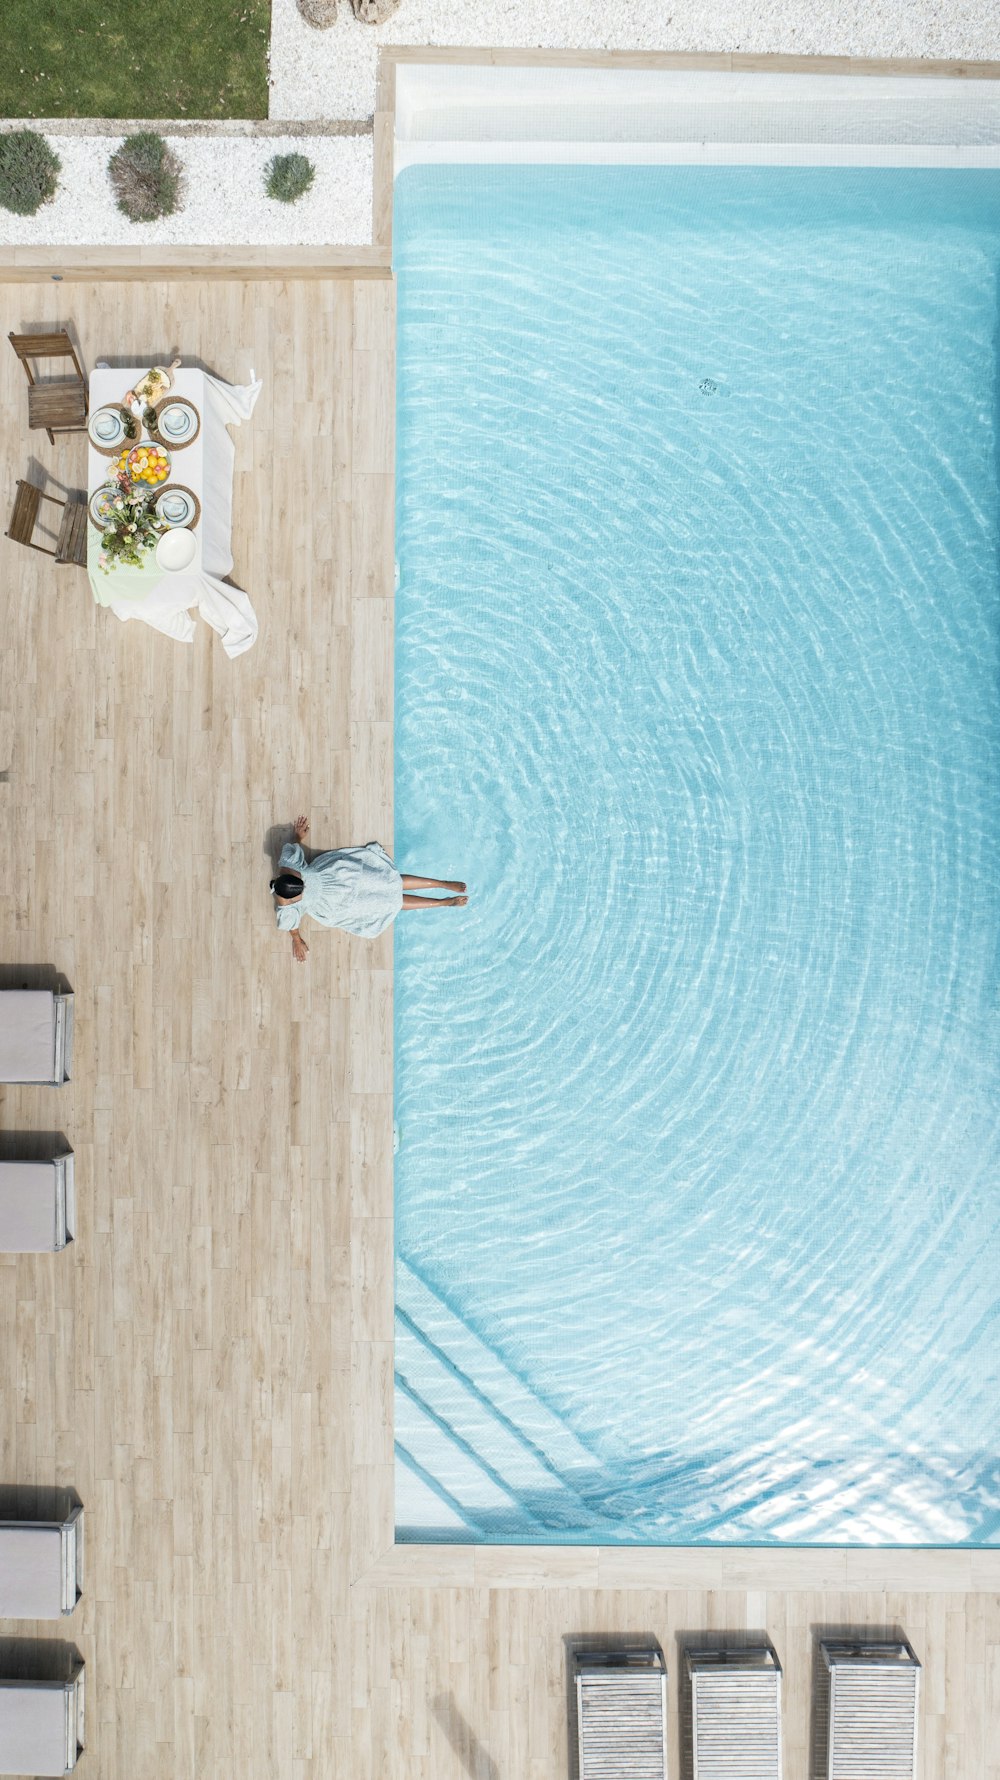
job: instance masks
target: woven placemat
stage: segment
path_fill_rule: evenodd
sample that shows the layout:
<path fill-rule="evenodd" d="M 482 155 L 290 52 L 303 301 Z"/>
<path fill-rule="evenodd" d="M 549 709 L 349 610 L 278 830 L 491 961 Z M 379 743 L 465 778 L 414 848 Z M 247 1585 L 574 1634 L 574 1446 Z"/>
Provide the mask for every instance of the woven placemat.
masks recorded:
<path fill-rule="evenodd" d="M 168 395 L 152 409 L 154 419 L 146 422 L 146 430 L 154 441 L 172 452 L 181 450 L 191 445 L 199 435 L 201 427 L 201 416 L 195 404 L 186 398 Z M 159 431 L 158 420 L 160 411 L 168 407 L 183 407 L 191 410 L 197 423 L 193 432 L 185 439 L 177 439 Z"/>
<path fill-rule="evenodd" d="M 109 457 L 116 456 L 126 447 L 130 449 L 141 441 L 142 429 L 138 420 L 133 416 L 120 403 L 109 403 L 100 405 L 88 418 L 88 441 L 99 454 Z M 135 430 L 133 436 L 113 444 L 104 444 L 94 437 L 89 428 L 89 422 L 102 412 L 108 412 L 127 416 Z"/>
<path fill-rule="evenodd" d="M 195 492 L 186 486 L 175 482 L 169 482 L 155 492 L 154 507 L 161 501 L 164 496 L 172 492 L 182 493 L 189 497 L 194 503 L 194 513 L 186 523 L 187 529 L 194 531 L 199 522 L 201 514 L 201 504 Z"/>

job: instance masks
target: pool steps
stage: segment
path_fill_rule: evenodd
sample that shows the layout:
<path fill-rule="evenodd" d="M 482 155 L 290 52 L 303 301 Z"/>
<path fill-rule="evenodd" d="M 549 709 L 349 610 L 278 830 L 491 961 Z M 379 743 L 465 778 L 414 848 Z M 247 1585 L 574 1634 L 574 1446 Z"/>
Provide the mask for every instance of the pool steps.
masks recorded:
<path fill-rule="evenodd" d="M 415 1518 L 418 1501 L 437 1488 L 435 1527 L 458 1514 L 473 1537 L 487 1537 L 506 1526 L 542 1536 L 571 1511 L 575 1527 L 591 1519 L 580 1494 L 602 1477 L 601 1463 L 481 1338 L 456 1316 L 404 1261 L 397 1260 L 395 1329 L 397 1482 L 397 1526 L 404 1537 L 407 1526 L 427 1528 L 427 1522 Z"/>

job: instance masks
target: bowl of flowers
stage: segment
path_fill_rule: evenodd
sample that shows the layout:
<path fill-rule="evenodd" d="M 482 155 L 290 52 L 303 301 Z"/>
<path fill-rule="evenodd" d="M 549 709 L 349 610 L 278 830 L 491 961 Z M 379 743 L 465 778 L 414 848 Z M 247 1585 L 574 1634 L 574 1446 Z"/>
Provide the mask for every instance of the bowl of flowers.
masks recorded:
<path fill-rule="evenodd" d="M 124 469 L 119 469 L 115 478 L 116 490 L 104 503 L 105 520 L 102 532 L 99 565 L 103 573 L 108 574 L 120 567 L 143 569 L 148 553 L 154 550 L 167 525 L 156 514 L 151 499 L 151 488 L 137 488 Z"/>

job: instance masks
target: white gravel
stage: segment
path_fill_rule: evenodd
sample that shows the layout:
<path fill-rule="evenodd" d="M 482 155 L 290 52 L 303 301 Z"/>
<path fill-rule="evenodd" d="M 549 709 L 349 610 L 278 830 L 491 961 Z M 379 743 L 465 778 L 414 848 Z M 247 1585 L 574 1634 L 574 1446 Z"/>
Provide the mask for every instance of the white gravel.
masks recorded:
<path fill-rule="evenodd" d="M 348 0 L 341 0 L 337 24 L 323 32 L 307 27 L 293 0 L 272 0 L 271 119 L 360 121 L 374 111 L 377 56 L 381 44 L 518 48 L 753 52 L 988 59 L 1000 53 L 997 0 L 850 0 L 645 0 L 470 0 L 405 0 L 387 24 L 376 29 L 356 22 Z M 0 208 L 0 245 L 368 245 L 371 240 L 372 145 L 370 136 L 307 136 L 274 138 L 219 134 L 172 139 L 187 173 L 184 207 L 170 219 L 135 226 L 116 210 L 105 168 L 121 137 L 47 133 L 63 163 L 58 195 L 33 218 L 19 218 Z M 262 169 L 273 154 L 297 150 L 308 155 L 318 170 L 312 191 L 292 207 L 271 202 L 263 194 Z"/>
<path fill-rule="evenodd" d="M 57 194 L 31 218 L 19 217 L 0 207 L 0 244 L 75 245 L 342 245 L 371 244 L 372 143 L 370 136 L 270 137 L 203 136 L 169 139 L 185 170 L 184 208 L 157 223 L 134 225 L 117 209 L 107 175 L 107 163 L 122 137 L 49 135 L 48 139 L 63 162 Z M 303 198 L 288 206 L 265 198 L 262 171 L 274 153 L 304 153 L 317 168 L 313 186 Z"/>
<path fill-rule="evenodd" d="M 396 14 L 382 27 L 365 26 L 354 19 L 349 0 L 341 0 L 336 25 L 322 32 L 305 25 L 293 0 L 272 0 L 270 116 L 276 118 L 357 120 L 373 115 L 377 53 L 380 44 L 482 47 L 825 54 L 861 57 L 995 58 L 1000 52 L 1000 24 L 995 0 L 820 0 L 577 0 L 404 0 Z"/>

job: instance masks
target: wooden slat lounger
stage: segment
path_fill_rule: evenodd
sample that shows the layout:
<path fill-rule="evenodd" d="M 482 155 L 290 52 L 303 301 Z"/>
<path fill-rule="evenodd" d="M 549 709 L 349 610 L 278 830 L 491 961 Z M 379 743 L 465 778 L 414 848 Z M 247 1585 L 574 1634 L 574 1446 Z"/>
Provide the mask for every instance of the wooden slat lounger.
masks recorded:
<path fill-rule="evenodd" d="M 915 1780 L 920 1666 L 908 1642 L 854 1643 L 843 1641 L 821 1641 L 820 1647 L 829 1681 L 828 1780 Z"/>
<path fill-rule="evenodd" d="M 781 1707 L 781 1669 L 773 1650 L 766 1646 L 739 1649 L 687 1650 L 686 1661 L 692 1692 L 693 1780 L 782 1780 Z"/>
<path fill-rule="evenodd" d="M 578 1730 L 579 1780 L 667 1780 L 666 1729 L 666 1666 L 661 1652 L 656 1648 L 642 1651 L 602 1652 L 578 1652 L 574 1658 Z"/>

